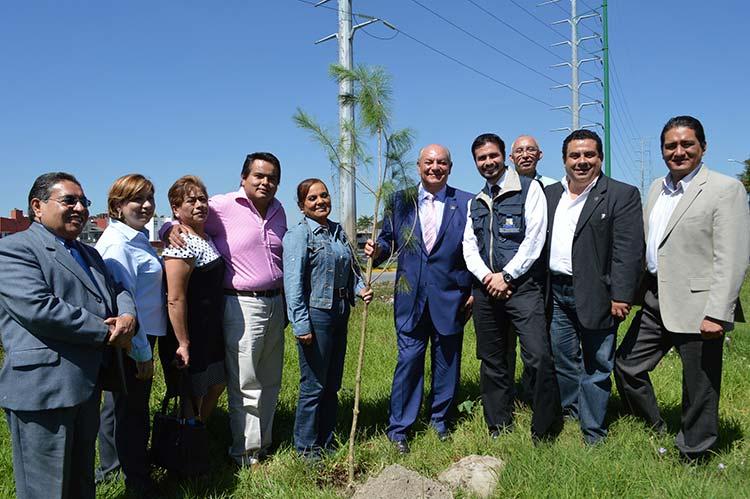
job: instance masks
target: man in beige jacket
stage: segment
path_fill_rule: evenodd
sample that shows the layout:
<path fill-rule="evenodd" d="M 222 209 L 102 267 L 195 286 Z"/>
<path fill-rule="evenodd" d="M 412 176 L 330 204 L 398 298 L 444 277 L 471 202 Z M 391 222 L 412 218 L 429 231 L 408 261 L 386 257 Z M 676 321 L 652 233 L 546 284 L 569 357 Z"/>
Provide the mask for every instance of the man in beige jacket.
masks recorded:
<path fill-rule="evenodd" d="M 701 122 L 691 116 L 679 116 L 669 120 L 661 133 L 662 156 L 669 171 L 669 175 L 652 183 L 644 212 L 647 271 L 644 278 L 645 297 L 642 309 L 634 319 L 617 353 L 615 371 L 618 390 L 627 408 L 662 433 L 666 426 L 660 415 L 649 374 L 672 346 L 679 353 L 683 365 L 683 395 L 681 427 L 675 441 L 682 457 L 697 460 L 716 444 L 718 433 L 718 414 L 724 333 L 732 329 L 738 296 L 750 258 L 750 219 L 746 191 L 739 181 L 710 170 L 701 162 L 707 146 Z"/>

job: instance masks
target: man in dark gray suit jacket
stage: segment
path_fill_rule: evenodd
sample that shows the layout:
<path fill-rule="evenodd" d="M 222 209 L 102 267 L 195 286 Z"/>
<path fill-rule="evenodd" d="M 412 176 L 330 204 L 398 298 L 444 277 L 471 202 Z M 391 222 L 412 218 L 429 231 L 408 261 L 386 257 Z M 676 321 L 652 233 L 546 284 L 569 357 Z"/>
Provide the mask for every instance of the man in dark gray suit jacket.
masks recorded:
<path fill-rule="evenodd" d="M 552 311 L 550 333 L 563 409 L 567 416 L 579 420 L 584 439 L 587 444 L 594 444 L 606 437 L 605 419 L 611 388 L 611 373 L 613 368 L 617 327 L 629 312 L 635 296 L 642 268 L 644 241 L 641 203 L 637 189 L 601 174 L 603 155 L 601 138 L 590 130 L 576 130 L 563 141 L 563 157 L 566 175 L 562 182 L 547 187 L 548 223 L 547 251 L 551 283 L 549 301 Z"/>
<path fill-rule="evenodd" d="M 12 442 L 16 494 L 18 498 L 95 498 L 94 473 L 95 444 L 99 421 L 98 409 L 105 364 L 116 365 L 115 355 L 122 352 L 108 347 L 128 348 L 135 329 L 135 308 L 132 298 L 126 292 L 117 290 L 97 252 L 76 241 L 87 221 L 89 201 L 74 176 L 60 172 L 43 174 L 37 178 L 29 194 L 29 214 L 33 222 L 27 230 L 0 240 L 0 265 L 3 275 L 0 285 L 0 337 L 6 355 L 0 373 L 0 406 L 5 409 Z"/>

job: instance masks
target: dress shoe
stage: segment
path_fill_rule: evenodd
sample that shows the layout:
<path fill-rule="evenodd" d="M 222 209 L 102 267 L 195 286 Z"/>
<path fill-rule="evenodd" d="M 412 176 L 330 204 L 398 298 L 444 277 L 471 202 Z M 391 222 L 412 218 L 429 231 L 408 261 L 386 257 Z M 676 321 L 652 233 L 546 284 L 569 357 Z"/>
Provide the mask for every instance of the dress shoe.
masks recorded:
<path fill-rule="evenodd" d="M 406 454 L 410 453 L 410 448 L 408 442 L 405 440 L 400 440 L 396 441 L 392 441 L 395 447 L 399 454 Z"/>

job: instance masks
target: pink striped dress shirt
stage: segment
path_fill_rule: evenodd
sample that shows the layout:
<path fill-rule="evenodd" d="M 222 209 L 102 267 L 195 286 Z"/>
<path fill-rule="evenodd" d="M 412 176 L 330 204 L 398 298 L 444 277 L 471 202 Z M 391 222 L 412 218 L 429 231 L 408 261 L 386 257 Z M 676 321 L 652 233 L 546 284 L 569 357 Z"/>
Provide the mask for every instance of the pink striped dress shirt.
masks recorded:
<path fill-rule="evenodd" d="M 264 220 L 249 199 L 241 187 L 238 191 L 212 196 L 209 201 L 210 212 L 204 229 L 227 264 L 224 280 L 224 288 L 245 291 L 256 291 L 276 289 L 283 287 L 282 239 L 287 230 L 286 214 L 281 204 L 276 198 L 271 202 Z"/>

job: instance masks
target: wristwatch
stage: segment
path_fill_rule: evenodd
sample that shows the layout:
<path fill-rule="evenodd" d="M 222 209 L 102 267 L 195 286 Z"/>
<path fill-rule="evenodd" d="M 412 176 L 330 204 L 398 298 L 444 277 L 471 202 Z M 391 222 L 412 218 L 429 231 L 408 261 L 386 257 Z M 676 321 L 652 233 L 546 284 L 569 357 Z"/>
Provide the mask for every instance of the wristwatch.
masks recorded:
<path fill-rule="evenodd" d="M 513 279 L 512 275 L 505 271 L 502 271 L 501 273 L 504 280 L 507 284 L 511 285 L 513 281 Z"/>

